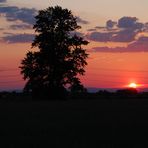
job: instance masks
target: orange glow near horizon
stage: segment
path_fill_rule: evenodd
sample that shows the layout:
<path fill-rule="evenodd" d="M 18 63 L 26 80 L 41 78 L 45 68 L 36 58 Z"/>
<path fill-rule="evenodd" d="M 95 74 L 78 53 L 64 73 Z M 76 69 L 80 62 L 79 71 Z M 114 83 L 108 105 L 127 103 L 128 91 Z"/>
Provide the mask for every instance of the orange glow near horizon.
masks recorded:
<path fill-rule="evenodd" d="M 81 80 L 85 87 L 105 88 L 129 88 L 129 83 L 135 83 L 137 84 L 137 88 L 140 89 L 147 88 L 148 86 L 148 72 L 147 68 L 148 58 L 148 53 L 141 52 L 129 53 L 107 53 L 92 52 L 89 56 L 88 61 L 87 59 L 88 64 L 85 70 L 86 70 L 85 76 L 81 77 Z"/>
<path fill-rule="evenodd" d="M 133 82 L 137 84 L 137 89 L 146 88 L 148 87 L 148 72 L 147 68 L 148 58 L 148 54 L 147 52 L 123 53 L 93 52 L 89 52 L 89 57 L 87 60 L 88 64 L 85 69 L 86 71 L 85 75 L 82 78 L 81 76 L 81 80 L 82 84 L 86 87 L 105 88 L 123 88 L 128 87 L 128 84 Z M 4 90 L 12 88 L 14 89 L 17 88 L 23 88 L 25 83 L 20 74 L 20 69 L 18 68 L 20 65 L 21 59 L 23 59 L 28 50 L 34 50 L 36 49 L 31 49 L 31 45 L 29 44 L 6 44 L 2 43 L 1 46 L 0 50 L 1 54 L 0 63 L 0 70 L 4 70 L 5 71 L 0 71 L 0 89 L 4 89 Z M 14 71 L 10 71 L 9 69 L 14 69 Z M 7 77 L 8 75 L 13 76 L 11 77 Z"/>

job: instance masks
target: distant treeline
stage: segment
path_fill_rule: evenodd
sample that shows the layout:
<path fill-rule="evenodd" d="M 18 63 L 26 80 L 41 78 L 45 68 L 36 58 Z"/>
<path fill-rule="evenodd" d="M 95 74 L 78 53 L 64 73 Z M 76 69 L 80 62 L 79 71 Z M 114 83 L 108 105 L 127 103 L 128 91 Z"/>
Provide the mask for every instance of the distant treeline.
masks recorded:
<path fill-rule="evenodd" d="M 6 91 L 0 92 L 0 100 L 21 101 L 31 101 L 40 100 L 38 101 L 47 100 L 80 100 L 88 100 L 105 99 L 109 100 L 118 99 L 148 99 L 148 92 L 139 92 L 135 89 L 130 88 L 128 89 L 122 89 L 115 91 L 117 92 L 112 92 L 105 90 L 99 90 L 98 92 L 94 93 L 86 92 L 88 91 L 81 93 L 83 92 L 77 93 L 79 92 L 73 93 L 67 93 L 67 95 L 63 98 L 49 98 L 45 96 L 35 97 L 32 96 L 31 93 L 18 92 L 12 91 L 14 92 L 8 92 Z"/>
<path fill-rule="evenodd" d="M 115 91 L 117 92 L 112 92 L 105 90 L 99 90 L 98 92 L 94 93 L 80 93 L 72 94 L 70 95 L 70 99 L 105 99 L 109 100 L 118 99 L 148 99 L 148 92 L 138 92 L 136 89 L 130 88 L 126 89 L 122 89 Z"/>

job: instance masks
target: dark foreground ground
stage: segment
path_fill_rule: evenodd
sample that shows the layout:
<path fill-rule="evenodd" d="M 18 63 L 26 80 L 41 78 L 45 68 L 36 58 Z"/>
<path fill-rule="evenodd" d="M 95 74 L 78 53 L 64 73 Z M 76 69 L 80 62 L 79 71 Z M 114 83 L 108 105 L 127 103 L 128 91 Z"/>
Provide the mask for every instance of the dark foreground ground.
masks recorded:
<path fill-rule="evenodd" d="M 21 102 L 6 102 L 4 101 L 0 103 L 0 147 L 8 147 L 13 148 L 17 147 L 24 148 L 52 148 L 56 147 L 59 148 L 63 147 L 74 148 L 121 148 L 137 148 L 148 147 L 148 100 L 139 100 L 134 99 L 130 100 L 88 100 L 59 101 L 56 102 L 52 101 L 51 102 L 45 101 L 32 102 L 27 101 Z"/>

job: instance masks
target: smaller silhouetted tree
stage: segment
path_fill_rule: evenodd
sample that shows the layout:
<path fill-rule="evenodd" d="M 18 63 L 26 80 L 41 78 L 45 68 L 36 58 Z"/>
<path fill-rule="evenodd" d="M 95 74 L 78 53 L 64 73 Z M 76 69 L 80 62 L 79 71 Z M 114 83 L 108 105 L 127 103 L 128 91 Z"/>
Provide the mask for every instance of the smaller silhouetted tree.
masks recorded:
<path fill-rule="evenodd" d="M 34 27 L 36 33 L 35 39 L 32 44 L 32 47 L 38 47 L 39 51 L 34 52 L 30 51 L 26 54 L 26 57 L 22 60 L 21 67 L 21 73 L 23 74 L 24 78 L 27 82 L 24 89 L 28 92 L 35 94 L 36 96 L 40 94 L 48 96 L 62 96 L 66 91 L 68 85 L 71 91 L 81 91 L 85 90 L 79 79 L 78 75 L 84 75 L 85 72 L 84 68 L 87 64 L 86 60 L 88 56 L 85 49 L 81 46 L 89 44 L 88 42 L 81 37 L 76 35 L 75 31 L 81 28 L 77 23 L 77 18 L 72 15 L 72 12 L 67 9 L 63 9 L 59 6 L 54 7 L 50 7 L 44 10 L 39 11 L 39 13 L 36 17 L 36 23 Z"/>

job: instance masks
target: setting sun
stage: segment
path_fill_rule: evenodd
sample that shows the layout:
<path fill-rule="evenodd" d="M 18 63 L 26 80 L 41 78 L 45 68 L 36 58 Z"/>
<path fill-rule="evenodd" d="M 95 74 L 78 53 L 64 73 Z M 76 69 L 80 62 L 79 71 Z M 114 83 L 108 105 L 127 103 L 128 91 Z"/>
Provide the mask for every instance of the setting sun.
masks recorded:
<path fill-rule="evenodd" d="M 137 88 L 138 85 L 135 83 L 130 83 L 128 86 L 131 88 Z"/>

